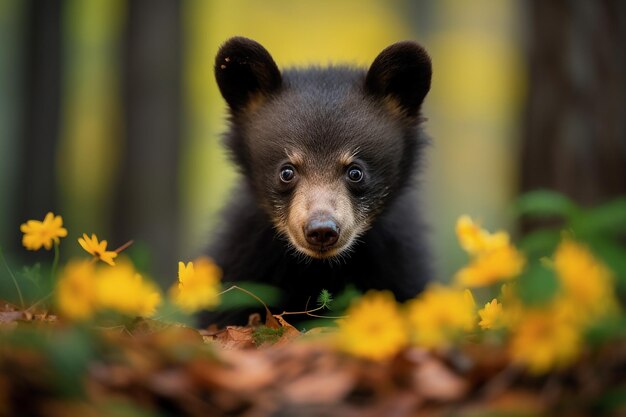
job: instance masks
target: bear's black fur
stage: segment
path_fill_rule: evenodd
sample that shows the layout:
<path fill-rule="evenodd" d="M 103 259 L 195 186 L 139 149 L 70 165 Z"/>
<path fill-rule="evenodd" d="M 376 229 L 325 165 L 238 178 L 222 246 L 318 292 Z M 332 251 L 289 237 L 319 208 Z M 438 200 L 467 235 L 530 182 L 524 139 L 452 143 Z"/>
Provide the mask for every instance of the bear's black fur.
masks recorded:
<path fill-rule="evenodd" d="M 213 242 L 209 253 L 223 270 L 223 282 L 258 281 L 281 288 L 286 296 L 280 305 L 274 307 L 276 312 L 302 310 L 310 297 L 314 300 L 322 288 L 337 294 L 349 283 L 361 290 L 388 289 L 401 301 L 420 293 L 430 276 L 429 255 L 412 185 L 426 139 L 420 129 L 420 107 L 430 87 L 431 73 L 430 59 L 422 47 L 412 42 L 399 42 L 383 50 L 367 71 L 343 66 L 279 70 L 269 53 L 253 40 L 237 37 L 227 41 L 216 54 L 215 73 L 220 90 L 230 108 L 230 127 L 224 140 L 242 174 L 232 200 L 225 210 L 221 232 Z"/>

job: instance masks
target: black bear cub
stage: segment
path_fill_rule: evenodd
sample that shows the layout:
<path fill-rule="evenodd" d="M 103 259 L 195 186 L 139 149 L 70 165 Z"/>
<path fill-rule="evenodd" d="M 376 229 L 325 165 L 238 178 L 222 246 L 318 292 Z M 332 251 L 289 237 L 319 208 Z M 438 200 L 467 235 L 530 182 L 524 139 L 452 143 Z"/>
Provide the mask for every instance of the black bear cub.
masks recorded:
<path fill-rule="evenodd" d="M 219 88 L 230 109 L 230 127 L 225 137 L 225 143 L 242 174 L 233 199 L 225 210 L 222 231 L 214 241 L 210 254 L 223 270 L 223 282 L 258 281 L 278 287 L 285 293 L 282 303 L 273 307 L 275 312 L 303 310 L 309 297 L 314 301 L 322 288 L 337 294 L 350 283 L 360 290 L 383 289 L 391 290 L 399 301 L 419 294 L 429 277 L 428 254 L 420 221 L 413 181 L 426 139 L 420 130 L 420 108 L 432 82 L 430 58 L 420 45 L 408 41 L 395 43 L 382 51 L 367 70 L 343 66 L 280 70 L 267 50 L 256 41 L 236 36 L 222 45 L 216 57 L 215 74 Z"/>

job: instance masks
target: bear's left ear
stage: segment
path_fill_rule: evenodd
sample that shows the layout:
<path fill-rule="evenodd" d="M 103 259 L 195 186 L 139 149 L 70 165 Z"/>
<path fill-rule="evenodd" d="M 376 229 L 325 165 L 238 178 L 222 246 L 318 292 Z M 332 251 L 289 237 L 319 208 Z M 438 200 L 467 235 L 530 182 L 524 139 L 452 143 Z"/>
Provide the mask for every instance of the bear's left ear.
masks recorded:
<path fill-rule="evenodd" d="M 417 117 L 421 105 L 430 88 L 432 71 L 430 59 L 424 48 L 414 42 L 404 41 L 393 44 L 382 51 L 373 62 L 367 74 L 365 82 L 365 91 L 379 98 L 392 98 L 408 117 Z"/>
<path fill-rule="evenodd" d="M 219 50 L 215 60 L 215 75 L 220 91 L 234 113 L 239 112 L 252 100 L 255 94 L 270 95 L 279 89 L 282 84 L 281 74 L 275 62 L 267 50 L 256 41 L 242 37 L 233 37 L 224 43 Z"/>

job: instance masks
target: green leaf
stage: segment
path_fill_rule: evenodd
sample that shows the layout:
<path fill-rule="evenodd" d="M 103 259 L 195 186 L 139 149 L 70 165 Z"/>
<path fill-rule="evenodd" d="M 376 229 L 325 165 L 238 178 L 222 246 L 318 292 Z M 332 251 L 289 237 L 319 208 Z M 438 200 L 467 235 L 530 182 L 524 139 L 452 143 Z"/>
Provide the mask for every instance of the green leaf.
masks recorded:
<path fill-rule="evenodd" d="M 583 237 L 600 234 L 611 235 L 611 236 L 626 232 L 626 196 L 609 202 L 594 208 L 585 211 L 584 215 L 577 219 L 574 225 L 574 228 L 578 236 Z"/>
<path fill-rule="evenodd" d="M 558 230 L 548 229 L 542 229 L 527 234 L 519 241 L 519 247 L 527 256 L 548 256 L 555 250 L 560 240 L 560 233 Z"/>
<path fill-rule="evenodd" d="M 591 345 L 600 346 L 611 340 L 618 340 L 626 338 L 626 317 L 622 315 L 607 316 L 601 320 L 596 320 L 586 331 L 585 338 Z"/>
<path fill-rule="evenodd" d="M 305 333 L 310 330 L 316 328 L 320 328 L 328 329 L 337 327 L 337 319 L 333 318 L 312 318 L 301 321 L 294 326 L 302 332 Z M 306 318 L 309 316 L 304 316 L 302 317 Z"/>
<path fill-rule="evenodd" d="M 154 316 L 155 319 L 167 323 L 179 323 L 191 327 L 197 326 L 197 315 L 189 314 L 186 313 L 168 299 L 167 299 L 161 304 L 160 304 Z"/>
<path fill-rule="evenodd" d="M 262 300 L 266 305 L 270 306 L 279 302 L 283 294 L 278 288 L 265 284 L 254 282 L 239 282 L 235 283 L 223 283 L 223 289 L 226 289 L 235 284 L 239 287 L 243 288 L 252 293 Z M 262 307 L 261 303 L 247 293 L 234 289 L 221 296 L 221 301 L 216 310 L 226 310 L 235 308 L 252 307 Z"/>
<path fill-rule="evenodd" d="M 142 241 L 135 241 L 128 249 L 126 249 L 123 253 L 130 257 L 131 260 L 136 269 L 141 272 L 146 273 L 151 270 L 152 260 L 150 249 L 146 243 Z"/>
<path fill-rule="evenodd" d="M 593 254 L 600 258 L 614 274 L 618 291 L 622 294 L 626 296 L 626 249 L 619 243 L 605 238 L 597 237 L 599 238 L 589 239 L 586 242 L 592 250 Z"/>
<path fill-rule="evenodd" d="M 598 414 L 599 415 L 619 415 L 619 411 L 624 409 L 626 406 L 626 384 L 622 383 L 621 385 L 611 388 L 605 393 L 601 394 L 597 402 Z M 614 414 L 611 411 L 618 411 Z"/>
<path fill-rule="evenodd" d="M 74 397 L 82 395 L 84 390 L 83 383 L 86 371 L 90 362 L 95 357 L 92 335 L 86 331 L 79 328 L 76 327 L 63 330 L 56 328 L 54 337 L 49 339 L 47 356 L 55 373 L 57 385 L 56 387 L 62 395 Z"/>
<path fill-rule="evenodd" d="M 535 217 L 551 217 L 555 216 L 560 217 L 569 222 L 575 217 L 580 210 L 577 205 L 564 195 L 553 191 L 545 190 L 538 190 L 526 193 L 519 197 L 514 206 L 515 212 L 520 216 L 525 215 Z"/>
<path fill-rule="evenodd" d="M 551 301 L 559 288 L 559 284 L 557 279 L 553 270 L 542 265 L 539 261 L 534 261 L 529 266 L 519 278 L 518 285 L 519 296 L 525 305 L 537 306 L 544 305 Z"/>
<path fill-rule="evenodd" d="M 20 274 L 23 278 L 28 280 L 35 284 L 35 285 L 40 286 L 42 281 L 42 277 L 43 275 L 41 269 L 41 263 L 37 263 L 32 266 L 23 266 Z"/>
<path fill-rule="evenodd" d="M 331 316 L 334 318 L 313 318 L 304 320 L 297 325 L 297 328 L 303 332 L 318 327 L 337 327 L 336 317 L 345 316 L 345 312 L 353 300 L 362 296 L 362 293 L 356 289 L 356 287 L 352 285 L 348 285 L 345 289 L 338 294 L 332 301 L 332 312 L 318 312 L 319 315 L 324 316 Z M 305 315 L 303 318 L 307 318 Z"/>
<path fill-rule="evenodd" d="M 348 285 L 344 290 L 337 295 L 333 301 L 333 316 L 344 315 L 345 311 L 350 305 L 353 300 L 363 295 L 356 287 L 352 285 Z"/>
<path fill-rule="evenodd" d="M 32 304 L 47 296 L 52 290 L 52 283 L 49 278 L 50 268 L 37 263 L 31 267 L 27 266 L 24 266 L 20 269 L 15 274 L 27 302 L 27 304 Z"/>

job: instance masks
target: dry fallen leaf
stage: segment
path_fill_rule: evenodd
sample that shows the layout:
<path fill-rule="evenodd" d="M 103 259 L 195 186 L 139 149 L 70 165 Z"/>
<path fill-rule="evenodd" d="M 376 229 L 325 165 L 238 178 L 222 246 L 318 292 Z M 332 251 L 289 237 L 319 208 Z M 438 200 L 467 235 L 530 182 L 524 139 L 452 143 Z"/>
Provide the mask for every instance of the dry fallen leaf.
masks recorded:
<path fill-rule="evenodd" d="M 273 382 L 277 376 L 273 371 L 270 363 L 260 352 L 251 350 L 225 350 L 220 352 L 221 363 L 214 360 L 200 359 L 190 362 L 188 366 L 188 370 L 193 378 L 199 383 L 213 389 L 221 389 L 240 394 L 248 394 L 253 393 Z"/>
<path fill-rule="evenodd" d="M 22 311 L 3 311 L 1 312 L 0 313 L 0 324 L 8 324 L 24 318 L 24 315 Z"/>
<path fill-rule="evenodd" d="M 445 401 L 453 401 L 461 399 L 468 390 L 468 385 L 466 381 L 449 370 L 441 361 L 431 358 L 430 360 L 426 360 L 417 366 L 414 371 L 414 390 L 426 399 L 444 402 Z"/>
<path fill-rule="evenodd" d="M 223 331 L 219 332 L 214 336 L 214 340 L 220 348 L 229 350 L 232 349 L 245 349 L 254 348 L 255 345 L 253 337 L 254 329 L 250 327 L 232 326 L 227 326 Z"/>
<path fill-rule="evenodd" d="M 290 324 L 281 316 L 274 316 L 280 325 L 284 330 L 279 340 L 274 343 L 273 346 L 281 346 L 288 343 L 297 337 L 301 335 L 300 331 Z"/>
<path fill-rule="evenodd" d="M 514 413 L 522 415 L 544 415 L 546 409 L 541 397 L 540 393 L 531 391 L 526 389 L 513 388 L 506 391 L 500 395 L 478 406 L 483 413 L 488 412 L 492 413 L 496 412 L 504 414 L 507 413 Z"/>
<path fill-rule="evenodd" d="M 509 365 L 505 349 L 500 346 L 463 346 L 455 351 L 432 352 L 411 347 L 388 361 L 370 361 L 339 353 L 324 336 L 305 337 L 282 316 L 271 317 L 281 336 L 275 344 L 268 343 L 261 349 L 255 349 L 254 335 L 262 326 L 258 316 L 250 320 L 248 326 L 197 331 L 191 328 L 139 319 L 130 324 L 92 330 L 98 346 L 82 377 L 85 382 L 84 411 L 81 404 L 60 400 L 57 384 L 67 369 L 57 370 L 52 366 L 44 348 L 12 346 L 8 340 L 0 346 L 0 415 L 72 415 L 79 410 L 85 415 L 102 416 L 101 405 L 117 401 L 151 411 L 166 409 L 168 415 L 199 417 L 211 416 L 224 417 L 318 416 L 333 417 L 444 417 L 452 414 L 465 417 L 494 413 L 503 415 L 521 411 L 529 415 L 560 415 L 552 411 L 566 410 L 561 415 L 590 416 L 591 406 L 598 397 L 623 383 L 621 372 L 626 365 L 626 345 L 612 344 L 612 349 L 589 356 L 574 369 L 542 378 L 524 376 L 523 369 Z M 33 322 L 25 322 L 18 308 L 9 307 L 0 310 L 0 324 L 7 320 L 2 332 L 14 331 L 5 328 L 13 323 L 18 329 L 56 331 L 67 327 L 66 323 L 50 322 L 47 314 L 33 314 Z M 550 382 L 559 389 L 548 390 Z M 617 417 L 619 410 L 607 415 Z M 54 409 L 47 414 L 37 411 Z"/>
<path fill-rule="evenodd" d="M 338 369 L 334 372 L 324 372 L 308 374 L 292 382 L 285 386 L 283 392 L 287 401 L 292 403 L 303 404 L 331 404 L 340 401 L 354 387 L 354 375 Z"/>

